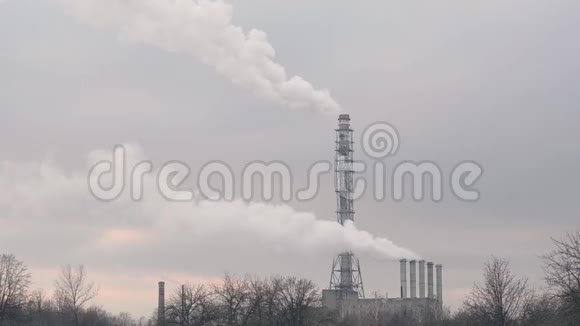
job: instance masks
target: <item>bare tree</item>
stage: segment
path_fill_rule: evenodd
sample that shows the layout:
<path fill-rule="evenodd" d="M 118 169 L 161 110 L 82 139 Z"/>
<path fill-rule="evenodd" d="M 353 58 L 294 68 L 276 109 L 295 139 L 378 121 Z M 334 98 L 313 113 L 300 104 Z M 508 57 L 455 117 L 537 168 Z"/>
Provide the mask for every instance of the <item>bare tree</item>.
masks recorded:
<path fill-rule="evenodd" d="M 30 294 L 29 299 L 29 309 L 28 313 L 31 318 L 37 322 L 32 324 L 38 325 L 43 325 L 44 321 L 44 312 L 46 308 L 46 302 L 45 295 L 42 289 L 37 289 Z"/>
<path fill-rule="evenodd" d="M 517 325 L 522 319 L 527 309 L 534 297 L 533 291 L 529 289 L 526 279 L 517 279 L 510 270 L 509 261 L 493 257 L 485 264 L 484 273 L 484 281 L 482 285 L 476 284 L 470 296 L 465 303 L 466 310 L 474 318 L 474 322 L 481 325 L 490 326 L 504 326 Z"/>
<path fill-rule="evenodd" d="M 23 262 L 19 261 L 12 255 L 4 255 L 0 255 L 0 326 L 2 326 L 7 319 L 22 310 L 27 300 L 26 294 L 30 281 L 31 276 Z"/>
<path fill-rule="evenodd" d="M 523 320 L 522 325 L 529 326 L 549 326 L 556 325 L 563 326 L 562 317 L 559 312 L 558 305 L 550 296 L 544 293 L 541 293 L 534 299 L 526 310 Z"/>
<path fill-rule="evenodd" d="M 129 313 L 125 312 L 123 312 L 114 318 L 114 325 L 117 326 L 132 326 L 136 324 L 136 322 Z"/>
<path fill-rule="evenodd" d="M 277 324 L 277 320 L 280 309 L 280 295 L 284 283 L 284 279 L 280 277 L 274 277 L 267 280 L 263 281 L 263 286 L 264 294 L 262 306 L 260 309 L 262 325 L 272 326 Z"/>
<path fill-rule="evenodd" d="M 247 304 L 250 297 L 250 291 L 249 282 L 245 279 L 237 279 L 228 274 L 226 274 L 222 285 L 213 285 L 213 290 L 216 295 L 225 320 L 226 325 L 244 325 L 244 320 L 247 320 L 248 311 L 247 310 Z"/>
<path fill-rule="evenodd" d="M 86 272 L 84 266 L 80 265 L 73 267 L 70 265 L 66 265 L 61 268 L 59 277 L 55 283 L 57 300 L 63 305 L 65 309 L 69 310 L 72 314 L 75 326 L 79 326 L 80 312 L 86 304 L 97 296 L 98 291 L 93 283 L 88 281 Z"/>
<path fill-rule="evenodd" d="M 556 248 L 551 252 L 543 257 L 546 277 L 546 281 L 550 287 L 552 296 L 558 303 L 562 314 L 570 325 L 580 325 L 580 230 L 573 233 L 569 233 L 563 240 L 552 239 Z"/>
<path fill-rule="evenodd" d="M 203 285 L 197 286 L 188 284 L 182 286 L 174 292 L 170 299 L 169 304 L 166 310 L 168 318 L 168 324 L 172 324 L 184 326 L 202 326 L 207 325 L 214 321 L 217 317 L 216 308 L 212 300 L 212 294 Z"/>
<path fill-rule="evenodd" d="M 316 286 L 312 281 L 293 277 L 289 277 L 284 280 L 280 294 L 280 300 L 281 320 L 283 325 L 294 326 L 303 326 L 308 324 L 309 318 L 313 316 L 314 308 L 317 307 L 320 300 Z"/>

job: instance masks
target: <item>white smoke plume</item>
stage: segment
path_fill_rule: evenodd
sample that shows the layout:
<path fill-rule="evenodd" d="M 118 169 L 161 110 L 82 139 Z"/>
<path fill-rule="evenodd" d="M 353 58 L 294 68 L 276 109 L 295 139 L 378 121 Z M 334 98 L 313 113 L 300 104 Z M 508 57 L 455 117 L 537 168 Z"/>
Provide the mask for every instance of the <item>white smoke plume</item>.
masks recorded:
<path fill-rule="evenodd" d="M 294 108 L 308 109 L 331 113 L 339 111 L 339 106 L 327 90 L 316 90 L 311 83 L 299 76 L 289 77 L 284 67 L 275 61 L 276 51 L 268 41 L 266 33 L 253 28 L 247 32 L 241 28 L 232 24 L 233 7 L 222 0 L 56 0 L 63 5 L 81 21 L 102 27 L 115 29 L 121 33 L 122 37 L 132 41 L 156 46 L 168 51 L 188 53 L 202 62 L 213 67 L 236 84 L 253 92 L 256 96 Z"/>
<path fill-rule="evenodd" d="M 182 252 L 184 248 L 199 248 L 218 247 L 224 249 L 226 256 L 236 251 L 236 257 L 254 254 L 258 251 L 265 255 L 288 253 L 328 258 L 345 250 L 350 250 L 382 260 L 419 257 L 411 251 L 400 247 L 388 240 L 358 229 L 352 224 L 342 226 L 333 221 L 319 220 L 311 213 L 296 211 L 288 205 L 275 205 L 264 203 L 198 201 L 198 202 L 170 202 L 157 195 L 155 186 L 156 178 L 152 176 L 148 177 L 143 200 L 137 203 L 124 196 L 111 203 L 100 202 L 88 193 L 86 172 L 66 173 L 51 163 L 20 164 L 0 162 L 0 224 L 6 226 L 0 229 L 0 246 L 26 241 L 21 233 L 17 239 L 11 230 L 19 229 L 34 238 L 36 242 L 45 243 L 48 252 L 60 253 L 71 248 L 84 248 L 83 256 L 95 256 L 103 249 L 109 259 L 121 255 L 133 257 L 144 255 L 150 256 L 152 248 L 159 251 L 158 256 L 167 256 L 171 253 Z M 61 232 L 57 239 L 72 238 L 61 245 L 66 248 L 47 248 L 59 245 L 51 232 Z M 128 158 L 135 161 L 141 160 L 139 152 L 127 147 Z M 104 151 L 99 151 L 90 155 L 92 160 L 102 160 Z M 247 249 L 245 253 L 241 251 L 240 245 Z M 42 240 L 50 234 L 50 239 Z"/>

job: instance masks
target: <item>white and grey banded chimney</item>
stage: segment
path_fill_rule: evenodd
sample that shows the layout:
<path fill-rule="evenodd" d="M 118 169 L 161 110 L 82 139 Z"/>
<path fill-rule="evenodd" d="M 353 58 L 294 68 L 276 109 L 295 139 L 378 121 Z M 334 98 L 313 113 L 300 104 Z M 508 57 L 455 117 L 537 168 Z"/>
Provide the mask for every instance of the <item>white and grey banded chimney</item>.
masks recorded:
<path fill-rule="evenodd" d="M 443 293 L 442 274 L 442 266 L 443 265 L 440 264 L 436 265 L 436 270 L 437 290 L 437 299 L 440 305 L 442 306 L 443 302 Z"/>
<path fill-rule="evenodd" d="M 421 298 L 425 298 L 426 291 L 425 286 L 426 286 L 425 277 L 425 260 L 420 260 L 419 263 L 419 297 Z"/>
<path fill-rule="evenodd" d="M 410 296 L 411 298 L 415 298 L 417 297 L 416 284 L 417 286 L 416 273 L 416 260 L 411 260 L 409 264 L 410 272 Z"/>
<path fill-rule="evenodd" d="M 433 299 L 435 298 L 434 293 L 434 275 L 433 270 L 434 264 L 433 262 L 429 262 L 427 263 L 428 291 L 428 298 Z"/>
<path fill-rule="evenodd" d="M 158 285 L 159 285 L 158 300 L 158 320 L 157 325 L 160 326 L 165 326 L 165 282 L 161 281 Z"/>
<path fill-rule="evenodd" d="M 401 298 L 407 298 L 407 279 L 406 270 L 407 260 L 405 259 L 401 259 L 400 262 L 400 267 L 401 287 Z"/>

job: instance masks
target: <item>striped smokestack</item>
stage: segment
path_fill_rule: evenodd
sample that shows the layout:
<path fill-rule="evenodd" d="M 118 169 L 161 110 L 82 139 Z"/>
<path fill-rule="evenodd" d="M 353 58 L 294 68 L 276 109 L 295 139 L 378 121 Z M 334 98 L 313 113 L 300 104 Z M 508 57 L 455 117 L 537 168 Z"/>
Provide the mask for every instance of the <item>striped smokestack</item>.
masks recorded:
<path fill-rule="evenodd" d="M 401 285 L 401 298 L 407 298 L 407 281 L 406 270 L 407 260 L 405 259 L 401 259 L 400 262 Z"/>
<path fill-rule="evenodd" d="M 425 287 L 425 260 L 420 260 L 419 263 L 419 297 L 421 298 L 425 298 L 425 292 L 426 294 Z"/>
<path fill-rule="evenodd" d="M 428 298 L 433 299 L 435 298 L 434 293 L 434 289 L 433 285 L 434 281 L 433 269 L 434 263 L 430 262 L 427 263 L 428 281 Z"/>
<path fill-rule="evenodd" d="M 417 297 L 416 286 L 417 282 L 416 281 L 416 260 L 411 260 L 410 263 L 409 268 L 410 266 L 410 296 L 411 298 L 415 298 Z"/>
<path fill-rule="evenodd" d="M 437 290 L 437 299 L 440 305 L 442 306 L 443 302 L 443 293 L 442 274 L 442 265 L 438 264 L 437 266 L 436 264 L 436 270 Z"/>
<path fill-rule="evenodd" d="M 158 305 L 158 321 L 157 325 L 160 326 L 165 326 L 165 282 L 161 281 L 162 282 L 159 282 Z"/>

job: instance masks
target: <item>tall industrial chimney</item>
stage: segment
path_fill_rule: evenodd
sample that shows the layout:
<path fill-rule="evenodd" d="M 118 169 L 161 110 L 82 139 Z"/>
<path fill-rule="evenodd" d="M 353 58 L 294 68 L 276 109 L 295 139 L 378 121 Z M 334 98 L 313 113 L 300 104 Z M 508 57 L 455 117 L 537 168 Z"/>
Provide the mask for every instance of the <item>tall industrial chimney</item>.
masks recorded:
<path fill-rule="evenodd" d="M 353 166 L 354 162 L 353 157 L 354 150 L 353 131 L 350 126 L 351 117 L 347 114 L 340 114 L 338 120 L 338 129 L 336 129 L 335 154 L 335 188 L 337 196 L 337 222 L 343 226 L 348 222 L 354 222 L 354 197 L 353 178 L 354 170 Z M 357 296 L 364 299 L 364 288 L 360 268 L 360 264 L 358 258 L 349 250 L 338 255 L 334 260 L 331 277 L 330 285 L 330 289 L 339 290 L 339 294 L 342 298 Z"/>
<path fill-rule="evenodd" d="M 434 281 L 433 268 L 434 265 L 433 262 L 429 262 L 427 263 L 428 283 L 428 298 L 432 299 L 436 298 L 434 296 L 434 291 L 433 285 Z"/>
<path fill-rule="evenodd" d="M 421 298 L 425 298 L 425 260 L 420 260 L 419 263 L 419 297 Z"/>
<path fill-rule="evenodd" d="M 400 269 L 401 289 L 401 298 L 407 298 L 407 279 L 406 270 L 407 260 L 405 259 L 401 259 L 400 262 Z"/>
<path fill-rule="evenodd" d="M 437 299 L 440 305 L 442 306 L 443 302 L 443 293 L 442 274 L 442 266 L 443 265 L 440 264 L 436 265 L 436 269 L 437 289 Z"/>
<path fill-rule="evenodd" d="M 416 278 L 416 260 L 411 260 L 409 265 L 410 269 L 410 296 L 411 298 L 415 298 L 417 297 L 416 286 L 417 283 Z"/>
<path fill-rule="evenodd" d="M 157 325 L 160 326 L 165 326 L 165 282 L 161 281 L 160 283 L 159 281 L 158 308 L 158 321 Z"/>

